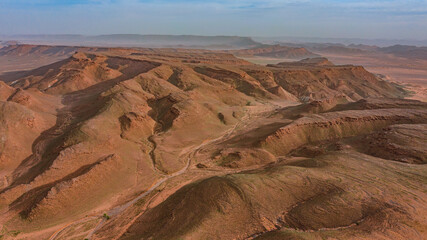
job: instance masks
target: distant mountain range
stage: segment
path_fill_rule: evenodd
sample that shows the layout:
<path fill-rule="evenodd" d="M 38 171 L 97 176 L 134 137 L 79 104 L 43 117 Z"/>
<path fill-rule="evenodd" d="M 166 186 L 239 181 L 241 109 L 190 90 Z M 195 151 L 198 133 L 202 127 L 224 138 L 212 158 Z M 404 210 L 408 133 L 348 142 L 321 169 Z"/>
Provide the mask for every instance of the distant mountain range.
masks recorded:
<path fill-rule="evenodd" d="M 281 37 L 254 37 L 253 40 L 267 44 L 274 44 L 286 42 L 295 43 L 331 43 L 348 45 L 355 44 L 360 45 L 358 44 L 367 45 L 375 45 L 381 47 L 386 47 L 396 45 L 404 45 L 423 46 L 427 46 L 427 39 L 422 40 L 404 39 L 374 39 L 352 38 L 321 38 L 299 37 L 288 37 L 285 36 Z"/>
<path fill-rule="evenodd" d="M 419 59 L 426 59 L 427 61 L 427 47 L 421 47 L 402 45 L 396 45 L 379 49 L 380 51 L 386 53 L 390 53 L 400 57 L 412 58 Z"/>
<path fill-rule="evenodd" d="M 44 34 L 40 35 L 0 35 L 0 43 L 6 41 L 20 41 L 21 43 L 32 44 L 67 45 L 93 46 L 124 47 L 174 47 L 197 48 L 225 49 L 250 48 L 266 44 L 272 45 L 285 43 L 302 44 L 329 44 L 352 45 L 366 45 L 383 47 L 387 47 L 395 45 L 408 45 L 420 47 L 427 46 L 427 40 L 415 40 L 401 39 L 397 40 L 391 39 L 373 39 L 351 38 L 318 38 L 296 37 L 252 37 L 230 36 L 211 36 L 189 35 L 152 35 L 130 34 L 119 34 L 97 35 L 92 36 L 73 34 Z"/>
<path fill-rule="evenodd" d="M 344 54 L 357 54 L 378 53 L 391 54 L 395 56 L 400 57 L 412 59 L 420 59 L 427 60 L 427 47 L 422 47 L 406 45 L 396 45 L 385 47 L 380 47 L 375 45 L 355 44 L 350 44 L 348 45 L 336 43 L 293 43 L 286 42 L 278 44 L 281 46 L 296 48 L 304 48 L 309 51 L 321 54 L 323 53 Z"/>
<path fill-rule="evenodd" d="M 297 42 L 304 39 L 290 38 L 289 42 L 283 41 L 278 41 L 283 38 L 260 39 L 263 43 L 254 40 L 250 37 L 232 36 L 208 36 L 186 35 L 149 35 L 127 34 L 112 34 L 110 35 L 87 36 L 81 35 L 26 35 L 0 36 L 0 46 L 23 44 L 88 47 L 122 47 L 157 48 L 178 48 L 197 49 L 220 50 L 232 50 L 229 52 L 239 56 L 250 56 L 280 58 L 299 59 L 310 57 L 317 57 L 323 52 L 339 54 L 361 54 L 369 52 L 377 52 L 396 55 L 394 56 L 417 59 L 427 59 L 427 47 L 422 47 L 422 41 L 414 42 L 415 45 L 394 45 L 384 47 L 385 41 L 377 42 L 381 44 L 368 44 L 365 42 L 374 43 L 376 41 L 361 41 L 361 39 L 306 39 L 320 42 Z M 321 42 L 328 40 L 332 42 Z M 427 46 L 427 40 L 425 44 Z"/>
<path fill-rule="evenodd" d="M 127 34 L 112 34 L 110 35 L 87 36 L 81 35 L 24 35 L 0 36 L 0 40 L 7 41 L 18 41 L 22 43 L 29 44 L 67 45 L 84 46 L 132 47 L 162 47 L 185 48 L 225 49 L 238 49 L 255 47 L 261 44 L 249 37 L 231 36 L 207 36 L 185 35 L 149 35 Z"/>

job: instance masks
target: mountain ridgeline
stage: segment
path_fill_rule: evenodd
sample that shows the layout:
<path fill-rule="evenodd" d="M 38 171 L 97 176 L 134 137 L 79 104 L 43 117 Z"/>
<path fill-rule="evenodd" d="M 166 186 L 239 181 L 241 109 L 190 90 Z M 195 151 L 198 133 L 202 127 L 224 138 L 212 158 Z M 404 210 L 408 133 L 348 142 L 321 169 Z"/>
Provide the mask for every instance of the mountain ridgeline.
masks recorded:
<path fill-rule="evenodd" d="M 9 71 L 0 76 L 0 167 L 0 220 L 3 239 L 189 239 L 412 239 L 426 238 L 426 175 L 427 103 L 404 99 L 407 93 L 401 86 L 382 80 L 361 66 L 335 65 L 326 58 L 315 56 L 294 62 L 284 62 L 265 66 L 254 64 L 237 57 L 235 52 L 189 49 L 74 47 L 16 45 L 0 49 L 3 56 L 62 56 L 62 60 L 26 71 Z M 273 49 L 281 54 L 294 50 L 267 46 L 267 50 L 243 50 L 241 54 L 270 55 Z"/>

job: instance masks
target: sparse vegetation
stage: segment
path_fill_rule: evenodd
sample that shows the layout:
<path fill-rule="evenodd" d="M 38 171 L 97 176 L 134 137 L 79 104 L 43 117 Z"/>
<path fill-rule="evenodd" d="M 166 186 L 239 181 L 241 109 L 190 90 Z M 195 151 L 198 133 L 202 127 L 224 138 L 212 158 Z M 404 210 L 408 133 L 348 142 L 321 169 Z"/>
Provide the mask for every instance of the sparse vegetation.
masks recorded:
<path fill-rule="evenodd" d="M 225 118 L 224 114 L 220 113 L 218 113 L 218 116 L 217 114 L 219 120 L 224 124 L 226 124 Z"/>
<path fill-rule="evenodd" d="M 103 216 L 104 219 L 109 220 L 110 218 L 110 216 L 106 213 L 104 213 Z"/>
<path fill-rule="evenodd" d="M 9 234 L 14 237 L 18 236 L 21 232 L 22 231 L 16 230 L 11 230 L 13 231 L 9 231 Z"/>

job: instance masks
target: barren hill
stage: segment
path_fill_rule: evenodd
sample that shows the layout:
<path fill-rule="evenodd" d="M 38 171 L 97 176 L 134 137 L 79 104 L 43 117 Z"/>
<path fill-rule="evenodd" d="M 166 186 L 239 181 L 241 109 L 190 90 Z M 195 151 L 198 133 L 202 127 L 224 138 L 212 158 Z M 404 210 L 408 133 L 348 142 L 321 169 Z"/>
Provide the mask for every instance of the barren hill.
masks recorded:
<path fill-rule="evenodd" d="M 208 50 L 194 49 L 195 50 L 185 49 L 157 48 L 121 48 L 99 47 L 60 46 L 39 45 L 17 44 L 10 45 L 0 48 L 0 74 L 6 72 L 14 72 L 20 70 L 29 70 L 51 64 L 70 57 L 77 52 L 88 52 L 98 54 L 107 53 L 111 55 L 121 56 L 134 55 L 143 55 L 157 60 L 162 59 L 166 59 L 169 61 L 173 61 L 204 62 L 221 61 L 225 63 L 228 61 L 235 62 L 239 62 L 243 63 L 244 61 L 236 58 L 229 53 L 224 52 L 222 53 Z M 7 76 L 3 78 L 9 78 Z"/>
<path fill-rule="evenodd" d="M 284 88 L 298 97 L 303 100 L 315 100 L 323 98 L 330 98 L 342 94 L 348 99 L 357 100 L 368 97 L 402 97 L 406 92 L 396 85 L 379 79 L 374 75 L 365 70 L 362 66 L 344 65 L 340 66 L 336 66 L 323 58 L 311 59 L 313 60 L 306 59 L 298 62 L 290 63 L 286 62 L 273 65 L 268 65 L 272 71 L 277 82 L 282 83 Z"/>
<path fill-rule="evenodd" d="M 406 93 L 401 87 L 382 80 L 359 66 L 335 66 L 325 58 L 307 59 L 298 62 L 264 66 L 249 63 L 228 53 L 203 50 L 171 49 L 115 49 L 83 48 L 66 59 L 31 70 L 11 73 L 1 76 L 6 83 L 0 82 L 0 214 L 1 235 L 5 239 L 294 239 L 310 238 L 365 239 L 422 239 L 426 237 L 426 193 L 425 170 L 427 109 L 426 103 L 402 99 Z M 30 50 L 24 54 L 40 54 Z"/>

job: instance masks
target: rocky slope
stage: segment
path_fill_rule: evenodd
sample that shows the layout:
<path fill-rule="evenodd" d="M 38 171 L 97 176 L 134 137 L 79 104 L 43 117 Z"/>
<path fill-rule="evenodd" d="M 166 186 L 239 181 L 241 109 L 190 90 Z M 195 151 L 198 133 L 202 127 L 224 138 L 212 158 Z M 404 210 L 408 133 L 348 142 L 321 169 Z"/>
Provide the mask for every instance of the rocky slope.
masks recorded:
<path fill-rule="evenodd" d="M 427 163 L 427 156 L 425 153 L 425 142 L 427 131 L 427 124 L 396 124 L 377 132 L 367 136 L 360 141 L 362 151 L 373 156 L 407 163 L 418 164 L 423 164 Z"/>
<path fill-rule="evenodd" d="M 244 239 L 320 239 L 328 237 L 339 239 L 403 239 L 407 238 L 422 239 L 425 235 L 424 218 L 417 213 L 427 211 L 422 201 L 426 196 L 422 189 L 425 166 L 404 165 L 390 160 L 402 161 L 401 156 L 416 158 L 418 164 L 420 157 L 426 156 L 426 148 L 419 143 L 425 137 L 421 131 L 425 126 L 427 110 L 426 105 L 421 109 L 410 101 L 401 101 L 397 104 L 408 104 L 406 109 L 398 109 L 396 105 L 383 108 L 377 99 L 367 101 L 376 106 L 375 110 L 351 110 L 355 105 L 351 103 L 337 104 L 335 109 L 342 108 L 347 110 L 336 110 L 332 108 L 321 114 L 309 114 L 286 122 L 287 112 L 298 107 L 293 107 L 276 110 L 274 114 L 264 113 L 253 119 L 234 134 L 205 148 L 196 158 L 198 170 L 193 171 L 232 169 L 226 175 L 214 176 L 200 180 L 181 188 L 161 203 L 148 203 L 146 212 L 137 218 L 119 239 L 181 238 Z M 363 138 L 376 139 L 381 143 L 387 138 L 406 151 L 393 151 L 401 155 L 384 154 L 388 149 L 366 142 Z M 371 156 L 365 154 L 361 144 L 374 154 L 373 149 L 385 149 Z M 96 238 L 106 239 L 108 228 L 103 228 Z M 417 142 L 405 141 L 408 133 L 417 138 Z M 407 181 L 414 185 L 409 186 L 401 181 Z M 384 134 L 395 134 L 390 139 Z M 407 123 L 404 125 L 393 125 L 397 123 Z M 377 133 L 383 137 L 377 138 Z M 414 193 L 418 198 L 412 198 Z"/>
<path fill-rule="evenodd" d="M 401 97 L 405 95 L 405 91 L 392 83 L 380 80 L 376 76 L 369 72 L 361 66 L 345 65 L 340 65 L 336 66 L 326 62 L 324 64 L 312 63 L 306 61 L 292 63 L 281 63 L 274 65 L 267 65 L 273 73 L 276 82 L 288 91 L 304 101 L 325 98 L 329 98 L 343 94 L 349 99 L 354 100 L 370 97 Z"/>
<path fill-rule="evenodd" d="M 372 238 L 421 239 L 426 236 L 425 175 L 425 130 L 427 107 L 423 102 L 398 99 L 405 93 L 397 86 L 380 80 L 361 67 L 332 65 L 325 59 L 305 60 L 296 63 L 265 66 L 252 64 L 226 53 L 201 50 L 147 49 L 97 49 L 75 53 L 67 59 L 32 70 L 6 75 L 7 83 L 0 82 L 0 216 L 1 234 L 4 239 L 252 239 L 314 238 L 363 239 Z"/>

